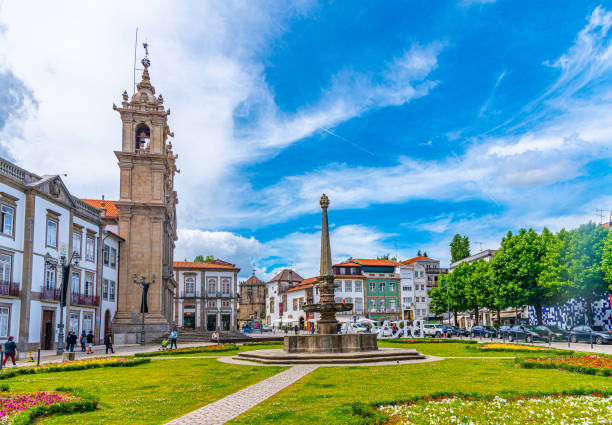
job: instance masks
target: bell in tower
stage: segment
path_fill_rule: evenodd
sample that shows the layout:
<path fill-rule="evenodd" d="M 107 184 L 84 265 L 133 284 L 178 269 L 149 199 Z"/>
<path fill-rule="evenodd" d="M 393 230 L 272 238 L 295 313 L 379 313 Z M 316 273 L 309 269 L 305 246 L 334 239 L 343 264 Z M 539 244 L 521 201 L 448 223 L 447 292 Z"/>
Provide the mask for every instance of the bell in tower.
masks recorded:
<path fill-rule="evenodd" d="M 149 288 L 147 301 L 148 311 L 145 315 L 146 341 L 162 335 L 167 335 L 173 325 L 172 309 L 174 292 L 176 285 L 172 269 L 174 247 L 177 239 L 176 224 L 176 205 L 178 201 L 173 186 L 177 155 L 174 155 L 168 137 L 174 137 L 168 125 L 169 109 L 165 109 L 162 96 L 155 97 L 155 89 L 150 82 L 149 69 L 151 63 L 148 57 L 148 46 L 145 42 L 146 57 L 142 60 L 143 70 L 142 77 L 136 91 L 131 97 L 124 91 L 121 107 L 113 106 L 119 113 L 122 123 L 122 135 L 121 150 L 114 152 L 118 160 L 120 176 L 120 196 L 117 202 L 120 236 L 126 240 L 120 251 L 121 263 L 118 286 L 118 309 L 112 324 L 116 343 L 136 343 L 140 341 L 142 315 L 141 310 L 142 289 L 140 285 L 135 284 L 133 276 L 144 277 L 147 282 L 155 281 Z"/>

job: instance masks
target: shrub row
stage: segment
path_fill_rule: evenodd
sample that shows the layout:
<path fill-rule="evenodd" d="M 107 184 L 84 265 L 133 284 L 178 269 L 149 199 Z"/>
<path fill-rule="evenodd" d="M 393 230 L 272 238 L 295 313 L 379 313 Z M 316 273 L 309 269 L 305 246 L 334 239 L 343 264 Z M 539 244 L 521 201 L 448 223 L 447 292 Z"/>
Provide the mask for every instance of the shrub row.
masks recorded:
<path fill-rule="evenodd" d="M 228 351 L 237 350 L 238 346 L 234 344 L 228 344 L 224 345 L 217 345 L 205 346 L 193 347 L 170 350 L 166 350 L 150 352 L 136 353 L 135 356 L 139 357 L 171 356 L 173 355 L 188 354 L 202 353 L 213 352 L 224 352 Z"/>
<path fill-rule="evenodd" d="M 410 338 L 406 339 L 398 338 L 392 339 L 383 339 L 379 341 L 398 343 L 412 344 L 421 343 L 450 343 L 471 344 L 476 344 L 479 342 L 472 340 L 467 340 L 445 339 L 419 338 Z"/>
<path fill-rule="evenodd" d="M 137 359 L 133 358 L 124 360 L 118 360 L 114 361 L 110 358 L 100 362 L 90 361 L 59 363 L 56 365 L 46 365 L 34 367 L 22 367 L 9 369 L 2 372 L 0 372 L 0 379 L 8 379 L 19 375 L 45 373 L 71 371 L 83 370 L 95 368 L 110 367 L 130 367 L 139 365 L 145 363 L 150 362 L 150 359 Z"/>
<path fill-rule="evenodd" d="M 530 346 L 521 345 L 515 344 L 516 348 L 512 347 L 513 348 L 507 347 L 509 348 L 495 347 L 487 348 L 486 344 L 482 345 L 476 345 L 465 347 L 471 351 L 486 352 L 490 352 L 529 353 L 533 353 L 534 355 L 541 354 L 559 354 L 572 355 L 575 353 L 574 351 L 557 349 L 553 348 L 542 348 L 534 349 Z"/>

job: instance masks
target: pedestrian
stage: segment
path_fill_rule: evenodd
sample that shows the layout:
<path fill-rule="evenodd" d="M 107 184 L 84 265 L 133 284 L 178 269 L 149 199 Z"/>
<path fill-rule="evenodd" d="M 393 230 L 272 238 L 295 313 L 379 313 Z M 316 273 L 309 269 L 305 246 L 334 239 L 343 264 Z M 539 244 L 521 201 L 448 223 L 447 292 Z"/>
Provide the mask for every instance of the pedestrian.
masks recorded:
<path fill-rule="evenodd" d="M 75 345 L 77 341 L 77 337 L 74 331 L 70 331 L 68 337 L 67 336 L 68 349 L 70 352 L 74 352 Z"/>
<path fill-rule="evenodd" d="M 90 330 L 88 334 L 86 335 L 87 353 L 88 354 L 93 354 L 93 350 L 94 336 L 91 330 Z"/>
<path fill-rule="evenodd" d="M 10 357 L 14 366 L 16 365 L 15 358 L 16 347 L 16 343 L 14 341 L 14 337 L 9 335 L 8 340 L 5 344 L 5 348 L 4 353 L 5 356 L 2 363 L 2 366 L 5 366 L 7 359 Z"/>
<path fill-rule="evenodd" d="M 313 324 L 311 324 L 311 334 L 314 335 L 315 331 L 315 325 Z"/>
<path fill-rule="evenodd" d="M 297 324 L 294 326 L 294 332 L 296 336 L 298 334 L 298 330 L 299 328 Z"/>
<path fill-rule="evenodd" d="M 114 354 L 113 341 L 112 332 L 109 331 L 105 336 L 104 341 L 106 349 L 106 353 L 107 355 L 110 348 L 112 354 Z"/>
<path fill-rule="evenodd" d="M 176 328 L 174 328 L 170 334 L 170 350 L 174 346 L 175 349 L 177 349 L 177 343 L 178 333 Z"/>
<path fill-rule="evenodd" d="M 218 343 L 219 338 L 218 335 L 217 331 L 216 330 L 212 332 L 211 339 L 212 341 L 216 341 Z"/>
<path fill-rule="evenodd" d="M 81 351 L 81 352 L 85 352 L 86 350 L 86 335 L 85 331 L 82 331 L 82 333 L 80 337 Z"/>

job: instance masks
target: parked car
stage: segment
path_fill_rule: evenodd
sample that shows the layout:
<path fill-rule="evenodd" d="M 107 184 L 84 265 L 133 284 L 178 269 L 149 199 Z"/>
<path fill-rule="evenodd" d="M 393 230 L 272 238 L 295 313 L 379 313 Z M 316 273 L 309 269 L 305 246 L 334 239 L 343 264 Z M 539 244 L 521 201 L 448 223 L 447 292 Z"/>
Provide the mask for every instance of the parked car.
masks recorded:
<path fill-rule="evenodd" d="M 548 325 L 546 326 L 536 326 L 536 331 L 546 339 L 550 338 L 554 341 L 568 341 L 569 332 L 560 327 L 552 325 Z"/>
<path fill-rule="evenodd" d="M 579 341 L 585 341 L 590 342 L 592 337 L 593 342 L 599 345 L 608 343 L 612 342 L 612 331 L 602 326 L 577 326 L 572 329 L 570 333 L 570 337 L 571 341 L 575 343 Z"/>
<path fill-rule="evenodd" d="M 534 326 L 526 325 L 516 325 L 511 328 L 508 337 L 510 342 L 516 340 L 518 341 L 523 340 L 529 343 L 536 341 L 540 341 L 547 340 L 547 337 L 543 338 L 540 334 L 536 332 Z"/>
<path fill-rule="evenodd" d="M 273 329 L 271 325 L 263 324 L 261 326 L 261 331 L 264 332 L 272 332 Z"/>
<path fill-rule="evenodd" d="M 423 325 L 423 332 L 425 337 L 442 338 L 443 336 L 444 331 L 443 330 L 444 326 L 440 324 L 431 324 L 427 323 Z"/>
<path fill-rule="evenodd" d="M 458 328 L 454 326 L 450 326 L 446 325 L 447 333 L 449 333 L 451 337 L 452 336 L 469 336 L 469 332 L 467 330 Z"/>
<path fill-rule="evenodd" d="M 487 338 L 496 337 L 497 333 L 496 329 L 490 326 L 473 326 L 471 329 L 470 333 L 471 337 L 485 337 Z"/>
<path fill-rule="evenodd" d="M 511 330 L 512 326 L 507 325 L 503 325 L 498 328 L 498 338 L 503 339 L 503 338 L 507 338 Z"/>

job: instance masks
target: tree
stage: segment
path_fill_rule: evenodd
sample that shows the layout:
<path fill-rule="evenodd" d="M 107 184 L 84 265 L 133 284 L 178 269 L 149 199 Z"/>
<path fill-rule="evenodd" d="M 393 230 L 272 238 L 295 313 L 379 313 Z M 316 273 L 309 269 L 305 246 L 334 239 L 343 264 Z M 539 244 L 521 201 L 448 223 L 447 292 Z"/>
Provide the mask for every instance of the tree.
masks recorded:
<path fill-rule="evenodd" d="M 423 253 L 424 258 L 425 257 L 428 257 L 428 255 L 426 251 Z"/>
<path fill-rule="evenodd" d="M 214 256 L 212 255 L 207 255 L 204 259 L 204 256 L 202 255 L 197 255 L 194 260 L 194 262 L 206 262 L 208 263 L 214 261 Z"/>
<path fill-rule="evenodd" d="M 427 292 L 431 299 L 430 308 L 433 308 L 434 313 L 439 314 L 449 310 L 453 313 L 456 325 L 458 323 L 457 318 L 457 312 L 465 311 L 469 308 L 466 303 L 465 290 L 470 265 L 466 263 L 458 266 L 450 274 L 441 273 L 438 278 L 438 285 Z"/>
<path fill-rule="evenodd" d="M 593 325 L 593 316 L 592 303 L 608 292 L 608 283 L 604 279 L 607 267 L 603 266 L 604 253 L 610 233 L 607 229 L 592 222 L 588 222 L 569 232 L 568 242 L 568 257 L 564 262 L 568 279 L 571 284 L 571 295 L 583 298 L 586 303 L 588 324 Z"/>
<path fill-rule="evenodd" d="M 608 284 L 608 292 L 612 291 L 612 230 L 609 230 L 604 244 L 604 249 L 602 255 L 602 269 L 604 273 L 604 278 Z"/>
<path fill-rule="evenodd" d="M 417 256 L 421 256 L 422 254 L 421 255 L 421 250 L 419 249 L 417 253 Z"/>
<path fill-rule="evenodd" d="M 389 253 L 387 253 L 383 255 L 377 257 L 377 259 L 382 260 L 388 260 L 389 258 Z"/>
<path fill-rule="evenodd" d="M 534 307 L 538 324 L 542 325 L 542 311 L 545 304 L 558 299 L 564 285 L 558 285 L 558 282 L 552 281 L 545 285 L 540 284 L 542 280 L 540 276 L 544 268 L 546 256 L 554 247 L 556 236 L 545 228 L 540 236 L 531 229 L 527 230 L 521 229 L 519 233 L 514 236 L 511 231 L 503 238 L 500 249 L 491 261 L 491 268 L 493 283 L 500 286 L 497 293 L 497 302 L 501 305 L 520 307 L 530 304 Z"/>
<path fill-rule="evenodd" d="M 450 244 L 451 252 L 451 263 L 454 263 L 462 259 L 469 257 L 470 253 L 469 240 L 467 236 L 460 236 L 459 234 L 455 234 Z"/>

